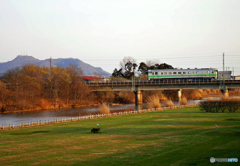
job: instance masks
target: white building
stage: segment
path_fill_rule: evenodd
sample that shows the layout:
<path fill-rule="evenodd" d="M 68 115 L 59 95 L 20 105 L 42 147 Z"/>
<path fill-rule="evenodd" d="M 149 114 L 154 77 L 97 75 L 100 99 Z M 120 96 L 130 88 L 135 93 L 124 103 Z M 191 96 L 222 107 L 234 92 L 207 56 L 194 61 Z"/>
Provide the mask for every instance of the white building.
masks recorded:
<path fill-rule="evenodd" d="M 224 74 L 223 71 L 218 71 L 218 79 L 221 80 L 223 79 L 223 75 L 224 76 L 224 80 L 231 80 L 232 79 L 231 75 L 232 71 L 224 71 Z"/>

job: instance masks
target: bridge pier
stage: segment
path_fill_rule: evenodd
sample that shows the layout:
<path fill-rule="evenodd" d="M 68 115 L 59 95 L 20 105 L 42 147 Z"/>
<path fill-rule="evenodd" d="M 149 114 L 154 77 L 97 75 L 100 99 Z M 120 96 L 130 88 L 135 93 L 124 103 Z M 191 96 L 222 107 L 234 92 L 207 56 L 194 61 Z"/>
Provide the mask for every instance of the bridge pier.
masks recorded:
<path fill-rule="evenodd" d="M 182 95 L 182 89 L 178 89 L 177 91 L 178 97 L 178 101 L 181 101 Z"/>
<path fill-rule="evenodd" d="M 142 107 L 142 91 L 134 91 L 135 97 L 135 106 L 136 110 L 140 110 Z"/>

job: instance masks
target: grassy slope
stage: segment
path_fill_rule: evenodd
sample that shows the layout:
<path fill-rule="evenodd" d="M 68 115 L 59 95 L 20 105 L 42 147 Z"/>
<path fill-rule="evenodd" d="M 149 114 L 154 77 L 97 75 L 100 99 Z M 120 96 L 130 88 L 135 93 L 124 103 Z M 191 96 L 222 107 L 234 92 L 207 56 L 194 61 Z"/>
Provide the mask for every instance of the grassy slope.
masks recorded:
<path fill-rule="evenodd" d="M 193 108 L 187 108 L 131 115 L 81 121 L 41 126 L 37 127 L 0 131 L 0 165 L 98 165 L 191 165 L 210 165 L 210 157 L 221 158 L 236 158 L 240 159 L 240 110 L 236 113 L 210 113 L 200 112 L 198 107 Z M 101 132 L 96 134 L 90 132 L 91 128 L 96 126 L 96 124 L 100 124 Z M 239 163 L 215 163 L 215 165 L 238 165 Z M 218 131 L 215 131 L 215 124 L 219 125 Z"/>

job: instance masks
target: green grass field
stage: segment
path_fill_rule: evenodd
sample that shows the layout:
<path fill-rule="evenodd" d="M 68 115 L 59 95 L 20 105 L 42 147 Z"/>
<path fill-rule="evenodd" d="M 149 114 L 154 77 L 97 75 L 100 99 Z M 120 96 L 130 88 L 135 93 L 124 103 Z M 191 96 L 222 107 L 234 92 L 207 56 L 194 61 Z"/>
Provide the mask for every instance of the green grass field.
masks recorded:
<path fill-rule="evenodd" d="M 121 165 L 125 166 L 132 165 L 229 165 L 240 165 L 239 161 L 236 163 L 210 163 L 210 157 L 221 158 L 236 158 L 240 159 L 240 110 L 236 113 L 207 113 L 199 111 L 198 107 L 188 108 L 166 110 L 162 111 L 103 118 L 56 124 L 52 124 L 41 126 L 0 131 L 0 165 L 102 165 Z M 97 127 L 98 123 L 101 129 L 99 133 L 91 133 L 90 131 L 93 127 Z M 218 124 L 218 130 L 215 129 L 215 124 Z"/>

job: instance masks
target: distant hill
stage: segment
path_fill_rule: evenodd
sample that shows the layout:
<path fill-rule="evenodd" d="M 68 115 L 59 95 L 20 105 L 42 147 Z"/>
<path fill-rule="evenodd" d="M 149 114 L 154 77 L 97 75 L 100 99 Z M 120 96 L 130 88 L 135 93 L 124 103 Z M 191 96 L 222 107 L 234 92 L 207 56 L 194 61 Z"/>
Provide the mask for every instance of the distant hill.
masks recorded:
<path fill-rule="evenodd" d="M 111 74 L 103 70 L 102 68 L 98 67 L 94 67 L 78 59 L 68 58 L 63 58 L 65 59 L 60 58 L 58 59 L 52 59 L 52 66 L 57 66 L 64 67 L 64 68 L 72 64 L 75 64 L 83 70 L 85 76 L 93 75 L 95 73 L 99 73 L 102 75 L 107 78 L 110 77 Z M 35 58 L 31 56 L 24 56 L 20 55 L 11 61 L 3 63 L 0 63 L 0 73 L 5 73 L 7 70 L 12 69 L 18 67 L 22 68 L 21 67 L 26 64 L 32 64 L 43 67 L 44 66 L 49 67 L 50 65 L 50 60 L 48 59 L 44 60 L 40 60 Z"/>

